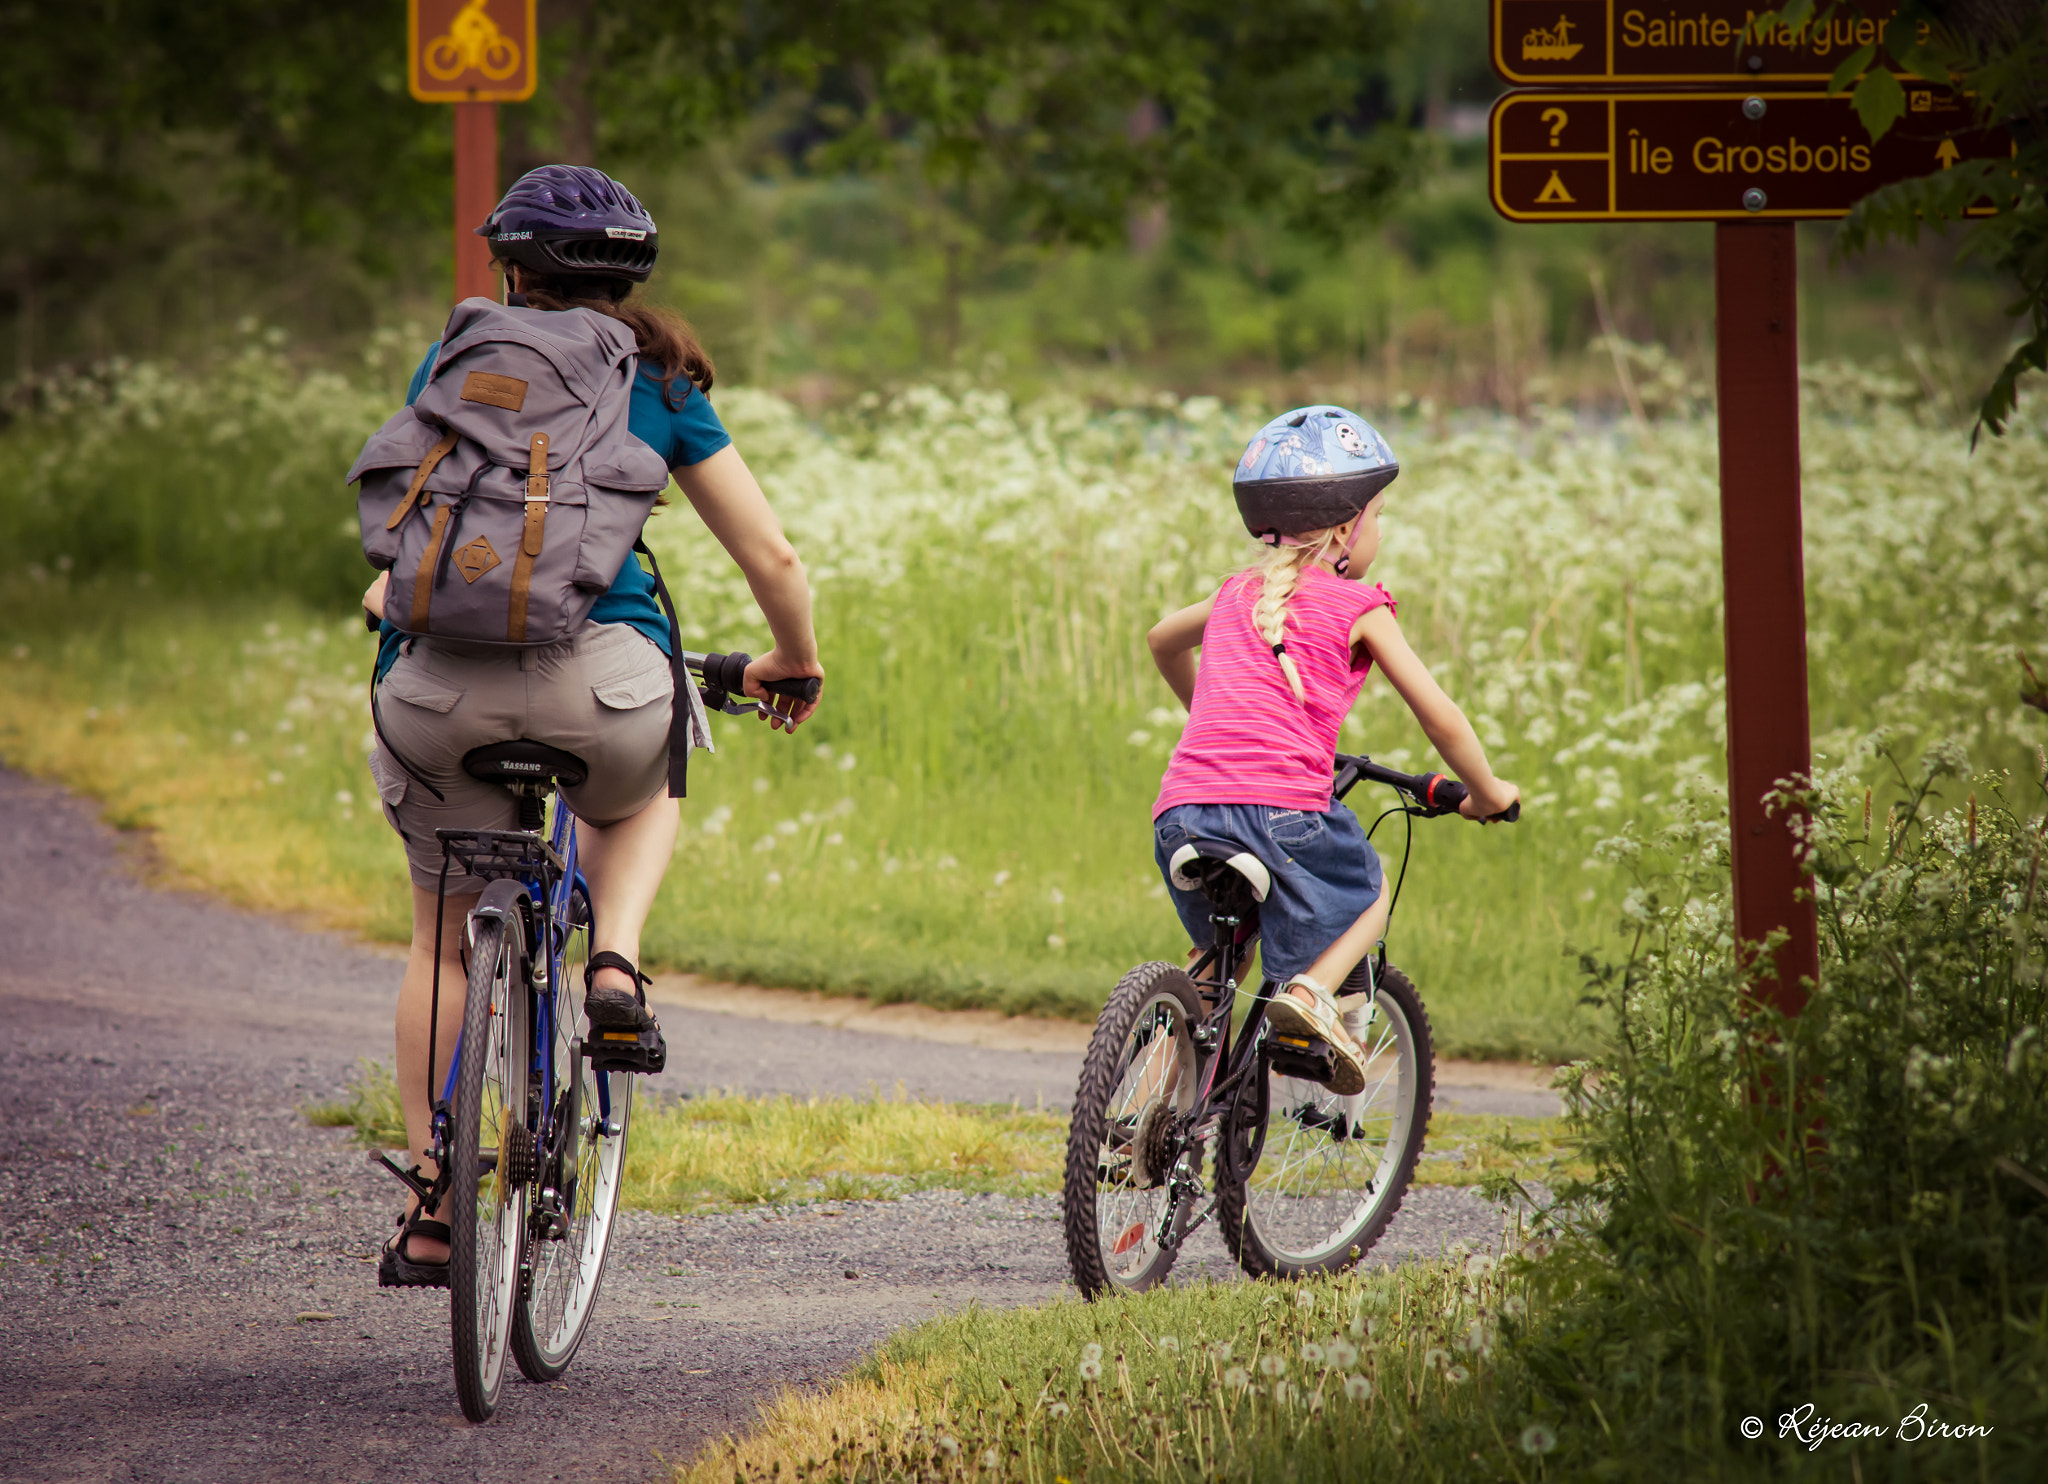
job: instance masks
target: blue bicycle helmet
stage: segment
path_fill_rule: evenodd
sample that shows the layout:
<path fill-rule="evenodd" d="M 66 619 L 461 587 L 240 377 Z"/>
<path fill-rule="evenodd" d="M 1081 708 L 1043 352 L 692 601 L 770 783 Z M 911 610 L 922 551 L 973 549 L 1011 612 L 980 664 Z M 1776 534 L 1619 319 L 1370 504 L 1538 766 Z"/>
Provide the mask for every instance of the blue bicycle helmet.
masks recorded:
<path fill-rule="evenodd" d="M 1337 406 L 1319 405 L 1293 410 L 1274 419 L 1253 438 L 1236 466 L 1232 487 L 1242 519 L 1251 535 L 1271 545 L 1288 536 L 1335 527 L 1358 515 L 1399 474 L 1399 465 L 1385 439 L 1360 415 Z"/>
<path fill-rule="evenodd" d="M 515 182 L 476 233 L 489 239 L 494 255 L 549 277 L 596 277 L 645 282 L 658 253 L 656 224 L 650 214 L 624 186 L 591 166 L 546 165 L 529 171 Z"/>

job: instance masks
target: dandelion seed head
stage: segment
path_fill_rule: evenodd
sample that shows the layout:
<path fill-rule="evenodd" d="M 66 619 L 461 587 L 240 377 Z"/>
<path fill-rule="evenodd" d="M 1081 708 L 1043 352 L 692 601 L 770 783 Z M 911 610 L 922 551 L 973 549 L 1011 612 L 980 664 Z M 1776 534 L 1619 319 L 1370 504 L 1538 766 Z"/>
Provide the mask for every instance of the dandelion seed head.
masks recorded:
<path fill-rule="evenodd" d="M 1362 1402 L 1370 1399 L 1373 1390 L 1371 1381 L 1365 1376 L 1358 1374 L 1349 1374 L 1344 1379 L 1344 1389 L 1346 1397 L 1355 1402 Z"/>
<path fill-rule="evenodd" d="M 1178 1353 L 1180 1349 L 1180 1341 L 1176 1336 L 1168 1335 L 1158 1337 L 1157 1344 L 1160 1351 L 1171 1353 Z"/>
<path fill-rule="evenodd" d="M 1091 1359 L 1081 1361 L 1078 1368 L 1081 1377 L 1085 1380 L 1093 1381 L 1099 1379 L 1102 1373 L 1102 1364 L 1100 1360 Z"/>
<path fill-rule="evenodd" d="M 937 1448 L 949 1458 L 957 1457 L 960 1450 L 960 1445 L 957 1439 L 948 1434 L 941 1434 L 936 1440 Z"/>
<path fill-rule="evenodd" d="M 1300 1349 L 1300 1358 L 1305 1364 L 1313 1366 L 1322 1364 L 1325 1358 L 1325 1351 L 1323 1346 L 1316 1342 L 1310 1341 L 1302 1345 Z"/>
<path fill-rule="evenodd" d="M 1242 1366 L 1233 1366 L 1226 1369 L 1223 1375 L 1224 1385 L 1233 1390 L 1245 1390 L 1250 1384 L 1250 1372 Z"/>
<path fill-rule="evenodd" d="M 1051 1403 L 1047 1408 L 1048 1415 L 1056 1420 L 1066 1417 L 1071 1411 L 1070 1405 L 1062 1399 Z"/>
<path fill-rule="evenodd" d="M 1461 1364 L 1453 1364 L 1445 1369 L 1444 1375 L 1446 1380 L 1453 1384 L 1461 1384 L 1470 1378 L 1470 1371 Z"/>
<path fill-rule="evenodd" d="M 1315 1305 L 1315 1296 L 1313 1290 L 1304 1286 L 1297 1290 L 1295 1299 L 1297 1307 L 1303 1310 L 1313 1309 Z"/>
<path fill-rule="evenodd" d="M 1103 1358 L 1104 1350 L 1100 1343 L 1091 1342 L 1084 1345 L 1080 1353 L 1084 1361 L 1099 1361 Z"/>
<path fill-rule="evenodd" d="M 1526 1454 L 1535 1455 L 1549 1454 L 1556 1447 L 1557 1437 L 1555 1431 L 1546 1424 L 1535 1422 L 1523 1428 L 1519 1438 L 1520 1447 Z"/>
<path fill-rule="evenodd" d="M 1283 1357 L 1269 1354 L 1260 1358 L 1258 1368 L 1263 1375 L 1270 1377 L 1278 1377 L 1285 1373 L 1287 1363 Z"/>
<path fill-rule="evenodd" d="M 1231 1359 L 1232 1351 L 1232 1343 L 1227 1341 L 1213 1342 L 1208 1348 L 1209 1357 L 1219 1362 L 1227 1362 Z"/>

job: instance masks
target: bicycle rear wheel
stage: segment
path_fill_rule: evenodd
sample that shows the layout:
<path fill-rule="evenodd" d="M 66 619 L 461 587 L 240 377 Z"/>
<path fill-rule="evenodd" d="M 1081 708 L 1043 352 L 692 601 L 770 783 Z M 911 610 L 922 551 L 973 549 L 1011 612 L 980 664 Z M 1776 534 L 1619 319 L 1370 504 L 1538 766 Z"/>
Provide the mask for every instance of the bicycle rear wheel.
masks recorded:
<path fill-rule="evenodd" d="M 1071 1272 L 1083 1295 L 1091 1300 L 1111 1290 L 1142 1291 L 1163 1280 L 1177 1253 L 1159 1245 L 1172 1213 L 1173 1191 L 1166 1177 L 1182 1149 L 1174 1123 L 1192 1108 L 1198 1079 L 1192 1028 L 1204 1014 L 1200 997 L 1186 972 L 1162 961 L 1139 966 L 1124 976 L 1101 1014 L 1086 1055 L 1071 1118 L 1064 1181 L 1064 1225 Z"/>
<path fill-rule="evenodd" d="M 1411 982 L 1398 970 L 1388 966 L 1376 991 L 1376 1013 L 1362 1043 L 1368 1072 L 1364 1090 L 1342 1098 L 1320 1083 L 1292 1078 L 1268 1066 L 1263 1106 L 1241 1105 L 1252 1126 L 1232 1132 L 1255 1155 L 1247 1179 L 1234 1184 L 1219 1173 L 1219 1213 L 1225 1241 L 1243 1269 L 1254 1276 L 1290 1277 L 1349 1269 L 1377 1242 L 1405 1198 L 1426 1135 L 1433 1092 L 1433 1047 L 1427 1014 Z"/>
<path fill-rule="evenodd" d="M 451 1231 L 451 1325 L 457 1388 L 463 1412 L 474 1423 L 492 1417 L 501 1392 L 518 1294 L 528 1189 L 536 1159 L 527 1117 L 531 1047 L 523 948 L 499 918 L 473 919 L 469 977 L 451 1127 L 452 1186 L 444 1200 Z"/>
<path fill-rule="evenodd" d="M 631 1074 L 594 1072 L 581 1053 L 584 1034 L 576 994 L 589 953 L 589 907 L 579 890 L 571 896 L 569 937 L 554 994 L 554 1086 L 548 1094 L 553 1113 L 551 1146 L 542 1152 L 542 1203 L 529 1225 L 526 1296 L 519 1307 L 512 1336 L 513 1351 L 522 1372 L 534 1381 L 553 1381 L 567 1370 L 584 1336 L 600 1290 L 622 1182 L 634 1084 Z"/>

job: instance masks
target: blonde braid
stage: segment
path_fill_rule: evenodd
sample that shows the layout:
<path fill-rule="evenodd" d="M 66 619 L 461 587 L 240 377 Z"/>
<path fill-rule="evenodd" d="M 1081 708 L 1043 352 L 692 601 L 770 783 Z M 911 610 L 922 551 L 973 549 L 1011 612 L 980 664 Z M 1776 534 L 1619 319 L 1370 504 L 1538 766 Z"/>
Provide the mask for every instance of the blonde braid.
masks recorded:
<path fill-rule="evenodd" d="M 1306 704 L 1306 693 L 1294 661 L 1284 650 L 1284 638 L 1288 603 L 1299 584 L 1303 573 L 1322 551 L 1324 543 L 1317 541 L 1309 544 L 1277 546 L 1268 551 L 1253 567 L 1262 577 L 1260 594 L 1251 613 L 1254 626 L 1268 645 L 1274 648 L 1278 663 L 1297 701 Z"/>

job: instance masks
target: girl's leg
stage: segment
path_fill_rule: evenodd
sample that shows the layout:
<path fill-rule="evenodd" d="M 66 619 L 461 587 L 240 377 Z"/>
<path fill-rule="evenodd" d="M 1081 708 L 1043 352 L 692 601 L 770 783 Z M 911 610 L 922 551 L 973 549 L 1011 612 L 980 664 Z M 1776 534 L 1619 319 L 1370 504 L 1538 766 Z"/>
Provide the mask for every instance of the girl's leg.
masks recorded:
<path fill-rule="evenodd" d="M 665 789 L 636 814 L 601 828 L 578 822 L 579 860 L 590 888 L 593 920 L 592 953 L 612 951 L 639 965 L 640 935 L 675 849 L 680 823 L 679 801 L 668 796 Z M 618 988 L 631 993 L 637 988 L 623 971 L 608 967 L 597 970 L 592 987 Z"/>
<path fill-rule="evenodd" d="M 1349 974 L 1383 936 L 1390 916 L 1392 884 L 1383 874 L 1382 888 L 1378 898 L 1342 935 L 1323 952 L 1304 973 L 1334 994 Z M 1297 986 L 1288 992 L 1305 1002 L 1310 998 L 1306 990 Z"/>
<path fill-rule="evenodd" d="M 430 1145 L 432 1089 L 438 1088 L 447 1075 L 461 1030 L 466 997 L 466 976 L 461 959 L 462 937 L 467 916 L 479 899 L 478 893 L 448 897 L 442 919 L 439 1027 L 434 1037 L 436 1065 L 429 1077 L 426 1066 L 433 995 L 436 892 L 413 886 L 413 930 L 396 1013 L 396 1073 L 409 1156 L 432 1180 L 438 1171 L 433 1161 L 422 1152 Z M 405 1256 L 416 1263 L 446 1261 L 447 1244 L 416 1236 L 408 1243 Z M 418 1203 L 408 1198 L 408 1210 Z"/>

